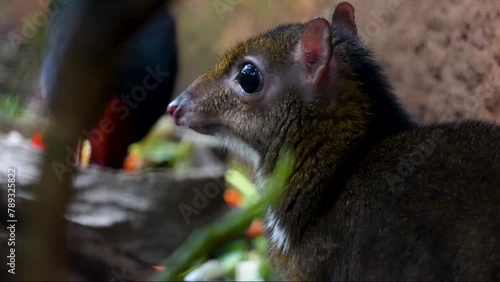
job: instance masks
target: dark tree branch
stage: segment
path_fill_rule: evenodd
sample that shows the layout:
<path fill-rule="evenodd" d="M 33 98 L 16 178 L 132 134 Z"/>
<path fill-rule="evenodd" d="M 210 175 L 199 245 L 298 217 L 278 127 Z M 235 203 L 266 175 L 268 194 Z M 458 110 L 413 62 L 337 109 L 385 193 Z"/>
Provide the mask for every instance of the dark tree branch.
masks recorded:
<path fill-rule="evenodd" d="M 56 71 L 56 83 L 52 89 L 48 89 L 50 97 L 54 97 L 52 107 L 53 119 L 50 123 L 45 134 L 48 149 L 41 165 L 42 176 L 35 193 L 39 203 L 31 212 L 29 227 L 22 236 L 25 248 L 22 256 L 24 264 L 19 268 L 22 272 L 22 279 L 52 281 L 65 279 L 65 258 L 64 247 L 66 225 L 63 219 L 67 204 L 71 199 L 72 178 L 75 170 L 71 161 L 72 157 L 67 148 L 75 148 L 82 130 L 96 121 L 108 97 L 107 82 L 111 76 L 114 62 L 114 51 L 158 9 L 164 5 L 165 0 L 138 1 L 132 0 L 108 1 L 70 1 L 65 8 L 71 15 L 70 20 L 63 24 L 71 24 L 71 32 L 66 45 L 61 47 L 62 55 L 61 65 Z"/>

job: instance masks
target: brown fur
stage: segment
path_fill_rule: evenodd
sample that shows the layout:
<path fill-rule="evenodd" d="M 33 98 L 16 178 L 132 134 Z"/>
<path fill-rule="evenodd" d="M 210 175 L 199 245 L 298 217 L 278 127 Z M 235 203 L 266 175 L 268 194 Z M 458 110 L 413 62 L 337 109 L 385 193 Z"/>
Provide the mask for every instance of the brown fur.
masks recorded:
<path fill-rule="evenodd" d="M 227 53 L 215 67 L 197 80 L 175 101 L 177 123 L 225 140 L 229 147 L 241 151 L 255 166 L 256 181 L 273 169 L 282 148 L 291 147 L 295 153 L 295 163 L 291 164 L 292 174 L 278 205 L 270 209 L 287 235 L 288 248 L 284 250 L 271 241 L 269 251 L 271 259 L 284 278 L 298 280 L 381 280 L 500 279 L 499 247 L 500 220 L 499 187 L 500 183 L 500 130 L 498 126 L 476 122 L 422 126 L 414 124 L 398 104 L 379 66 L 373 60 L 369 51 L 349 28 L 331 27 L 332 62 L 327 65 L 328 83 L 311 87 L 303 79 L 305 75 L 296 53 L 306 24 L 292 24 L 278 27 L 238 45 Z M 264 85 L 262 98 L 240 93 L 234 82 L 235 72 L 248 60 L 255 61 L 263 75 Z M 336 24 L 348 24 L 353 17 L 345 17 Z M 266 233 L 271 239 L 273 230 L 271 226 Z"/>

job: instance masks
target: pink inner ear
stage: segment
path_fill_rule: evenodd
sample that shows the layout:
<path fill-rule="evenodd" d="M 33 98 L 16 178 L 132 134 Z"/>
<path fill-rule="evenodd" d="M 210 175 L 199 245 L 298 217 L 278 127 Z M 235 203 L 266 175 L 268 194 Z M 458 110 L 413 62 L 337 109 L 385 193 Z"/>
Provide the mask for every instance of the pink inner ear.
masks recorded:
<path fill-rule="evenodd" d="M 331 55 L 331 43 L 330 26 L 327 20 L 320 18 L 316 18 L 307 23 L 301 38 L 302 59 L 308 72 L 312 77 L 316 77 L 317 73 L 321 68 L 323 66 L 327 64 Z"/>
<path fill-rule="evenodd" d="M 320 58 L 321 46 L 318 41 L 308 41 L 303 44 L 304 59 L 308 72 L 311 72 L 313 66 Z"/>
<path fill-rule="evenodd" d="M 357 28 L 355 22 L 355 15 L 354 8 L 351 4 L 346 2 L 342 2 L 337 5 L 334 10 L 332 16 L 332 26 L 343 29 L 348 32 L 352 34 L 357 35 Z"/>

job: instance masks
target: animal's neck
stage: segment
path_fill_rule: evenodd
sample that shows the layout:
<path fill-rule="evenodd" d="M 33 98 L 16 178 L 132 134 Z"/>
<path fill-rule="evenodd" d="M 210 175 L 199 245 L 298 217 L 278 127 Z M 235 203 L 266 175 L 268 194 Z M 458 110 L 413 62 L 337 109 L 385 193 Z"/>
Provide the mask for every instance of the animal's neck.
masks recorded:
<path fill-rule="evenodd" d="M 350 147 L 363 137 L 369 128 L 372 119 L 373 105 L 368 96 L 361 93 L 354 83 L 346 83 L 342 93 L 335 102 L 335 106 L 329 115 L 307 115 L 298 110 L 292 110 L 297 116 L 288 117 L 286 121 L 274 134 L 271 141 L 266 142 L 267 147 L 261 150 L 256 150 L 259 155 L 259 161 L 256 168 L 260 174 L 267 175 L 273 170 L 283 149 L 291 149 L 295 160 L 292 173 L 291 184 L 298 182 L 305 176 L 309 177 L 325 171 L 333 171 L 340 158 L 348 151 Z M 310 112 L 309 109 L 303 112 Z"/>
<path fill-rule="evenodd" d="M 346 176 L 355 165 L 370 149 L 376 142 L 401 127 L 398 119 L 393 125 L 385 123 L 381 125 L 385 118 L 377 115 L 381 110 L 376 108 L 377 105 L 370 100 L 368 95 L 356 91 L 352 91 L 345 94 L 339 99 L 336 112 L 332 118 L 327 120 L 312 120 L 307 127 L 301 127 L 298 136 L 292 139 L 283 138 L 284 144 L 275 143 L 269 152 L 261 157 L 260 175 L 268 173 L 274 168 L 281 148 L 290 146 L 294 152 L 295 162 L 292 168 L 292 175 L 284 191 L 279 204 L 268 211 L 267 220 L 267 228 L 271 240 L 278 248 L 285 250 L 292 244 L 300 240 L 307 225 L 324 212 L 324 208 L 333 206 L 340 194 L 344 191 Z M 398 108 L 391 109 L 395 114 L 399 116 Z"/>

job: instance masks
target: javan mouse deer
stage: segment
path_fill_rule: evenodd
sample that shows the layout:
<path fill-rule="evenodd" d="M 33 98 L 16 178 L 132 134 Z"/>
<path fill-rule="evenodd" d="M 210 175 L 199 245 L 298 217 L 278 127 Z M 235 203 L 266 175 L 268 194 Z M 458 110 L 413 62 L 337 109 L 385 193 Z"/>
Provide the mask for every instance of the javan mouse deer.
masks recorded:
<path fill-rule="evenodd" d="M 277 207 L 269 208 L 266 217 L 266 232 L 271 260 L 285 279 L 304 280 L 500 280 L 500 128 L 492 124 L 471 121 L 428 125 L 415 124 L 398 104 L 385 76 L 369 50 L 358 37 L 354 17 L 354 9 L 349 3 L 341 3 L 335 8 L 330 22 L 323 18 L 316 18 L 304 24 L 282 25 L 246 41 L 229 50 L 218 64 L 191 84 L 168 108 L 177 125 L 189 127 L 198 132 L 218 137 L 231 149 L 245 157 L 254 167 L 256 184 L 274 168 L 281 148 L 288 146 L 295 151 L 295 162 L 291 165 L 292 173 Z"/>

